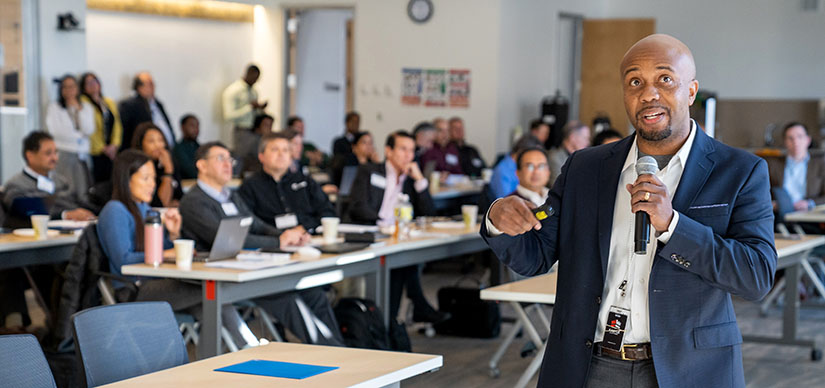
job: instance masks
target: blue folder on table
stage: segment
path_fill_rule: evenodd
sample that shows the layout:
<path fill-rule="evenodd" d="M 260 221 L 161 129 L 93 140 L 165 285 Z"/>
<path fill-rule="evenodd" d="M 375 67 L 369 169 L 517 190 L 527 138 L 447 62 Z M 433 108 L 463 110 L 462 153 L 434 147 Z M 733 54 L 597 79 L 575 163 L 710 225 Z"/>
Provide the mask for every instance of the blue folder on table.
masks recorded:
<path fill-rule="evenodd" d="M 334 367 L 294 363 L 265 360 L 252 360 L 240 363 L 217 369 L 214 371 L 246 374 L 295 379 L 302 379 L 340 368 Z"/>

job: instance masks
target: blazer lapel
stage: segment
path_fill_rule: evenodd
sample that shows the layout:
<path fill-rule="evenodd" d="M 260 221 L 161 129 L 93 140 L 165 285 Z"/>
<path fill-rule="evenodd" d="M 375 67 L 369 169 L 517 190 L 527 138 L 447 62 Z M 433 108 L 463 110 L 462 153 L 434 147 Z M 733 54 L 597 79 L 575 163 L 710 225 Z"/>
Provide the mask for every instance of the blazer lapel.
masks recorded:
<path fill-rule="evenodd" d="M 711 156 L 715 149 L 711 140 L 697 124 L 696 127 L 697 132 L 689 155 L 672 202 L 673 209 L 680 212 L 685 212 L 696 197 L 707 180 L 715 164 Z"/>
<path fill-rule="evenodd" d="M 609 255 L 610 241 L 613 224 L 613 218 L 616 195 L 622 168 L 635 138 L 634 134 L 613 145 L 602 159 L 599 170 L 597 187 L 598 195 L 598 239 L 603 279 L 606 272 Z"/>

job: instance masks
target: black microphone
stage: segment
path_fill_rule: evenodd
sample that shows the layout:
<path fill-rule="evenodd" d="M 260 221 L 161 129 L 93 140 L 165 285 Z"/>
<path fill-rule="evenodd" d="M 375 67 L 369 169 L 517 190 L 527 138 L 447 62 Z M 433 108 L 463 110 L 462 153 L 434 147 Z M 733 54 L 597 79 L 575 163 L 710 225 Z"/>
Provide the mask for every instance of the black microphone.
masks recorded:
<path fill-rule="evenodd" d="M 650 222 L 648 213 L 641 211 L 635 212 L 635 247 L 634 252 L 641 255 L 646 254 L 646 248 L 649 242 L 650 228 Z M 650 174 L 655 174 L 659 170 L 657 161 L 652 156 L 643 156 L 637 160 L 635 167 L 637 175 Z"/>

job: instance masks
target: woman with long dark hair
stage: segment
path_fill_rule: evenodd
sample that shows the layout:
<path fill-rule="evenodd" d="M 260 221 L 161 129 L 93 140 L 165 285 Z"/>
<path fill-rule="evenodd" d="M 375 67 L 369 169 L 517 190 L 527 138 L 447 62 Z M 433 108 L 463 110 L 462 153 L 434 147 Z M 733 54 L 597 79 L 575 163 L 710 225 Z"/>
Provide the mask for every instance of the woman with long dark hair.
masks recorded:
<path fill-rule="evenodd" d="M 97 76 L 91 72 L 85 72 L 80 78 L 81 101 L 94 107 L 94 121 L 95 129 L 90 138 L 90 153 L 93 164 L 93 179 L 95 183 L 105 182 L 111 180 L 112 164 L 114 159 L 121 144 L 123 131 L 117 104 L 112 99 L 103 96 L 101 84 Z"/>
<path fill-rule="evenodd" d="M 156 192 L 149 204 L 154 207 L 170 207 L 177 206 L 178 202 L 183 195 L 180 181 L 173 163 L 169 147 L 162 132 L 156 125 L 151 122 L 145 122 L 138 125 L 132 138 L 131 149 L 140 150 L 152 159 L 157 174 L 156 179 Z"/>
<path fill-rule="evenodd" d="M 93 107 L 88 103 L 82 102 L 79 98 L 79 90 L 77 80 L 72 76 L 67 74 L 60 79 L 58 99 L 47 107 L 46 121 L 46 128 L 54 138 L 58 151 L 58 163 L 55 171 L 68 180 L 72 186 L 72 190 L 80 201 L 85 201 L 90 184 L 89 165 L 88 167 L 90 144 L 89 137 L 95 131 Z"/>

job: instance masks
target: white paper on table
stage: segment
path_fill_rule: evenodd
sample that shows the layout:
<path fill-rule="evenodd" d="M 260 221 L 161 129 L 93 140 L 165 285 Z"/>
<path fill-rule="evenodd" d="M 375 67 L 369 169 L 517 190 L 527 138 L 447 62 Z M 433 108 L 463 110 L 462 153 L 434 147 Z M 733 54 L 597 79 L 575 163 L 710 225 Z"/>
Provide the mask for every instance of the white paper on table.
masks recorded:
<path fill-rule="evenodd" d="M 338 233 L 358 233 L 371 232 L 375 233 L 379 232 L 379 227 L 376 225 L 370 225 L 348 224 L 338 224 Z M 323 233 L 323 226 L 316 227 L 316 233 Z"/>
<path fill-rule="evenodd" d="M 255 270 L 286 265 L 292 263 L 287 254 L 287 260 L 280 259 L 272 260 L 251 260 L 241 261 L 233 259 L 231 260 L 223 260 L 206 263 L 204 266 L 214 268 L 223 268 L 243 270 Z"/>

